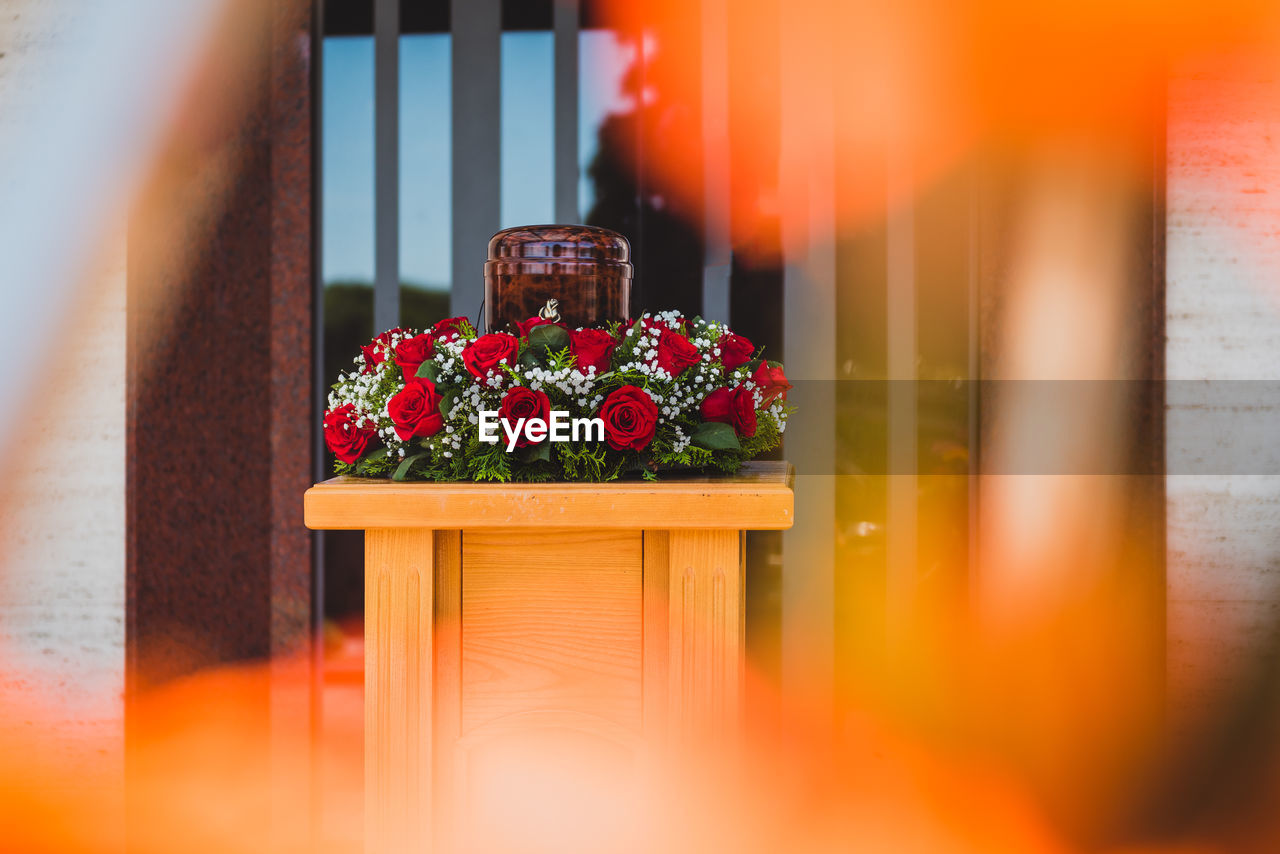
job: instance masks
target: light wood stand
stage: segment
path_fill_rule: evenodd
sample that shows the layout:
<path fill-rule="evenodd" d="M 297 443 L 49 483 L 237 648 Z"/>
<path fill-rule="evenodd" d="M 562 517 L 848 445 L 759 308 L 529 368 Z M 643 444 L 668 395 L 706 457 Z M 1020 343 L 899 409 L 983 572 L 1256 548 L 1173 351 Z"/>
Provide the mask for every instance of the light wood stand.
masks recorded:
<path fill-rule="evenodd" d="M 794 507 L 787 464 L 758 462 L 727 478 L 673 478 L 654 483 L 496 485 L 476 484 L 403 484 L 340 477 L 315 486 L 305 496 L 306 525 L 313 529 L 365 529 L 365 759 L 366 851 L 391 852 L 454 848 L 467 816 L 483 815 L 485 804 L 463 803 L 486 791 L 486 775 L 512 773 L 505 762 L 531 733 L 553 733 L 635 758 L 642 746 L 722 737 L 737 726 L 743 658 L 744 531 L 790 528 Z"/>

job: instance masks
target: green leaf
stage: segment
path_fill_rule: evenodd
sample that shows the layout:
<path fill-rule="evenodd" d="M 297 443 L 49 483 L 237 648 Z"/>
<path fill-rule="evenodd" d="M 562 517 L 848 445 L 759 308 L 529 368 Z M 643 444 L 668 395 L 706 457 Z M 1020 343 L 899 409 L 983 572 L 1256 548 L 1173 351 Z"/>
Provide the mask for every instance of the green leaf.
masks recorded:
<path fill-rule="evenodd" d="M 698 426 L 691 437 L 692 444 L 712 450 L 738 450 L 741 446 L 735 431 L 731 425 L 719 422 L 704 422 Z"/>
<path fill-rule="evenodd" d="M 440 369 L 440 365 L 433 360 L 429 360 L 423 362 L 419 367 L 415 374 L 416 377 L 425 378 L 434 383 L 439 375 Z"/>
<path fill-rule="evenodd" d="M 460 398 L 460 394 L 455 389 L 438 389 L 441 393 L 441 400 L 438 409 L 442 417 L 447 421 L 449 413 L 456 404 Z"/>
<path fill-rule="evenodd" d="M 357 473 L 364 473 L 372 463 L 382 460 L 387 456 L 389 450 L 385 447 L 379 447 L 363 457 L 356 463 L 356 469 Z"/>
<path fill-rule="evenodd" d="M 419 453 L 405 457 L 396 469 L 392 477 L 392 481 L 403 481 L 407 476 L 412 466 L 415 461 L 426 455 L 425 453 Z"/>
<path fill-rule="evenodd" d="M 537 461 L 550 461 L 550 441 L 544 441 L 534 445 L 527 446 L 519 450 L 518 455 L 519 459 L 523 462 L 530 463 Z"/>
<path fill-rule="evenodd" d="M 548 324 L 543 324 L 532 328 L 528 336 L 529 348 L 542 354 L 554 352 L 567 348 L 571 342 L 568 332 L 559 326 Z"/>

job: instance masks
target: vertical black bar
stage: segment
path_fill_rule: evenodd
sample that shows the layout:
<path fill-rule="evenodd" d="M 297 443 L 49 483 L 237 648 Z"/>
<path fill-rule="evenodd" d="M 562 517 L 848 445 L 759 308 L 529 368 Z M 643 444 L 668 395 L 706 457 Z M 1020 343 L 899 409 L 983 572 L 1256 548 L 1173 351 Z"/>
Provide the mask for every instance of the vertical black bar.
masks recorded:
<path fill-rule="evenodd" d="M 729 205 L 730 197 L 729 126 L 729 50 L 728 46 L 729 0 L 702 0 L 702 112 L 704 193 L 704 264 L 702 286 L 702 317 L 728 323 L 730 318 L 731 238 Z"/>
<path fill-rule="evenodd" d="M 324 358 L 324 271 L 322 266 L 323 204 L 323 94 L 324 0 L 315 0 L 312 6 L 310 53 L 311 161 L 311 256 L 313 284 L 312 313 L 312 457 L 313 479 L 318 482 L 325 479 L 327 455 L 321 426 L 327 398 Z M 313 844 L 319 841 L 323 811 L 322 770 L 324 651 L 323 643 L 325 542 L 323 531 L 312 531 L 311 536 L 310 690 L 309 723 L 311 736 L 310 765 L 312 771 L 308 796 L 311 818 L 308 824 Z"/>
<path fill-rule="evenodd" d="M 313 403 L 312 460 L 313 478 L 318 482 L 326 477 L 326 448 L 321 427 L 327 399 L 327 393 L 324 358 L 324 330 L 325 326 L 323 253 L 322 248 L 323 222 L 323 94 L 324 0 L 317 0 L 313 5 L 311 44 L 311 177 L 312 199 L 311 211 L 312 225 L 311 246 L 313 289 L 312 312 L 312 345 Z M 323 619 L 323 532 L 317 531 L 313 533 L 312 620 L 313 650 L 318 671 Z"/>
<path fill-rule="evenodd" d="M 974 605 L 974 595 L 980 551 L 979 546 L 979 474 L 981 470 L 981 432 L 980 425 L 982 376 L 980 352 L 981 342 L 982 269 L 981 264 L 982 233 L 981 228 L 983 178 L 985 174 L 984 161 L 980 158 L 970 170 L 968 194 L 969 198 L 968 271 L 967 365 L 966 374 L 969 383 L 967 444 L 968 450 L 967 506 L 968 510 L 967 532 L 968 546 L 967 553 L 968 601 Z"/>
<path fill-rule="evenodd" d="M 501 6 L 498 0 L 452 0 L 452 237 L 451 314 L 474 317 L 483 299 L 482 265 L 486 256 L 487 241 L 498 228 L 500 220 L 500 61 Z"/>
<path fill-rule="evenodd" d="M 398 54 L 399 32 L 399 0 L 376 0 L 374 20 L 375 60 L 375 256 L 374 321 L 375 334 L 399 324 L 399 153 L 398 149 L 399 71 Z"/>
<path fill-rule="evenodd" d="M 554 40 L 555 155 L 554 170 L 555 218 L 558 223 L 578 223 L 581 215 L 578 209 L 579 152 L 578 147 L 579 94 L 578 89 L 579 59 L 579 0 L 561 0 L 555 4 L 553 16 Z"/>
<path fill-rule="evenodd" d="M 662 310 L 667 306 L 651 306 L 646 276 L 647 265 L 643 260 L 645 256 L 645 201 L 648 181 L 646 173 L 645 126 L 647 115 L 643 94 L 648 91 L 647 71 L 648 59 L 646 55 L 645 31 L 642 24 L 635 31 L 637 60 L 640 80 L 636 110 L 637 116 L 635 146 L 635 189 L 634 206 L 636 214 L 633 242 L 633 258 L 636 262 L 632 302 L 644 309 Z"/>

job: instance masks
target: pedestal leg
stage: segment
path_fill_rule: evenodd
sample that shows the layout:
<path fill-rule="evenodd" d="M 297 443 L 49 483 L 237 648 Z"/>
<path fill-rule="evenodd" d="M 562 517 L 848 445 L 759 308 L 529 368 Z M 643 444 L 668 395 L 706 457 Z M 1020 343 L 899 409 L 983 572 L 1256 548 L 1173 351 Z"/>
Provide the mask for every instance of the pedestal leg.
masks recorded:
<path fill-rule="evenodd" d="M 371 854 L 397 854 L 430 850 L 430 822 L 433 658 L 432 654 L 434 531 L 416 529 L 366 530 L 365 564 L 365 850 Z"/>
<path fill-rule="evenodd" d="M 743 659 L 743 572 L 740 531 L 733 530 L 673 530 L 668 533 L 668 701 L 670 737 L 678 741 L 696 740 L 701 743 L 733 737 L 739 722 Z"/>

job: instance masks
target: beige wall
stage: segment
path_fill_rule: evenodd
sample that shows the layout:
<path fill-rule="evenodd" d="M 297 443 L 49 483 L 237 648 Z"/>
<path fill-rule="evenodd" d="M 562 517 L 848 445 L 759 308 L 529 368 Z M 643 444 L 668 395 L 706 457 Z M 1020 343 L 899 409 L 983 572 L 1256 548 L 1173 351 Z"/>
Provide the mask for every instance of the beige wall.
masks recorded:
<path fill-rule="evenodd" d="M 1280 83 L 1275 60 L 1260 51 L 1202 60 L 1177 68 L 1169 88 L 1168 144 L 1167 375 L 1171 380 L 1280 380 L 1280 199 Z M 1265 648 L 1280 614 L 1280 477 L 1242 474 L 1181 475 L 1203 452 L 1226 449 L 1234 437 L 1208 424 L 1191 405 L 1203 388 L 1174 382 L 1169 387 L 1167 424 L 1168 498 L 1168 671 L 1175 726 L 1195 723 L 1211 704 L 1222 701 L 1239 680 L 1239 669 Z M 1280 443 L 1272 441 L 1268 452 L 1251 460 L 1255 471 L 1280 471 Z"/>
<path fill-rule="evenodd" d="M 38 392 L 32 400 L 5 402 L 5 417 L 17 431 L 16 453 L 5 453 L 0 471 L 0 705 L 0 724 L 25 743 L 47 735 L 41 754 L 58 767 L 58 784 L 114 787 L 122 774 L 125 585 L 124 580 L 125 538 L 125 241 L 123 231 L 111 237 L 79 290 L 75 309 L 25 365 L 4 365 L 4 370 L 36 370 Z M 13 125 L 29 110 L 34 76 L 46 73 L 61 36 L 79 4 L 0 0 L 0 152 Z M 41 282 L 13 282 L 0 279 L 1 311 L 13 309 L 18 288 L 39 290 Z"/>

